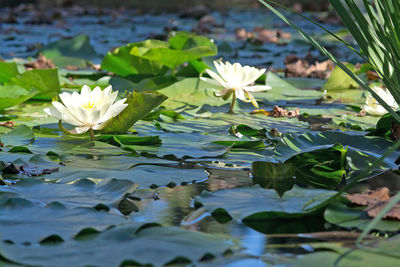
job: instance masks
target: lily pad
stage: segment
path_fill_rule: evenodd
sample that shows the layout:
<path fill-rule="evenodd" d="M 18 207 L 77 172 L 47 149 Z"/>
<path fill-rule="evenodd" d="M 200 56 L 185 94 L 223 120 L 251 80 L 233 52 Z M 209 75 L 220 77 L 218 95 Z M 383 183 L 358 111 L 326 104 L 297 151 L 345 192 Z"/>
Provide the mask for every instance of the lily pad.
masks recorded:
<path fill-rule="evenodd" d="M 333 204 L 328 206 L 325 211 L 324 216 L 325 220 L 331 223 L 344 228 L 353 229 L 355 228 L 360 230 L 364 230 L 373 219 L 364 211 L 366 207 L 347 207 L 344 203 L 336 202 Z M 400 230 L 400 222 L 391 220 L 382 220 L 375 226 L 374 230 L 385 232 L 387 231 L 391 232 Z"/>
<path fill-rule="evenodd" d="M 127 180 L 121 180 L 113 179 L 97 184 L 88 179 L 81 179 L 71 184 L 53 183 L 46 183 L 36 179 L 26 178 L 9 187 L 0 187 L 0 200 L 3 195 L 10 196 L 11 193 L 14 197 L 26 199 L 39 205 L 46 205 L 56 201 L 67 207 L 94 207 L 100 204 L 105 205 L 110 207 L 117 204 L 125 195 L 133 192 L 137 187 L 137 185 Z"/>
<path fill-rule="evenodd" d="M 285 192 L 281 198 L 276 191 L 272 189 L 264 189 L 257 185 L 254 186 L 220 190 L 212 193 L 205 191 L 194 200 L 201 204 L 207 211 L 215 213 L 225 211 L 232 219 L 237 220 L 267 219 L 272 218 L 298 218 L 313 212 L 327 204 L 327 202 L 335 193 L 327 190 L 317 189 L 307 189 L 295 186 L 292 190 Z"/>
<path fill-rule="evenodd" d="M 207 234 L 195 231 L 191 231 L 175 227 L 148 227 L 138 232 L 137 226 L 128 226 L 117 227 L 81 240 L 72 240 L 53 246 L 30 246 L 21 251 L 18 246 L 4 243 L 0 245 L 1 255 L 8 260 L 21 264 L 67 267 L 74 266 L 78 267 L 80 266 L 117 267 L 124 263 L 135 265 L 139 264 L 144 265 L 150 264 L 156 267 L 181 259 L 197 264 L 206 254 L 218 256 L 222 254 L 232 247 L 232 243 L 224 237 L 216 234 Z"/>
<path fill-rule="evenodd" d="M 124 224 L 128 221 L 121 216 L 110 214 L 104 211 L 97 211 L 91 208 L 78 208 L 68 209 L 61 204 L 56 202 L 43 206 L 37 206 L 27 200 L 20 198 L 12 198 L 1 205 L 0 214 L 0 235 L 2 240 L 9 240 L 16 243 L 22 243 L 26 242 L 33 243 L 39 242 L 53 235 L 57 235 L 64 240 L 70 239 L 84 229 L 91 228 L 100 231 L 104 230 L 114 225 Z"/>
<path fill-rule="evenodd" d="M 33 132 L 32 129 L 25 125 L 20 125 L 8 132 L 2 135 L 0 135 L 0 139 L 2 143 L 6 146 L 22 146 L 30 144 L 33 142 L 35 137 Z"/>

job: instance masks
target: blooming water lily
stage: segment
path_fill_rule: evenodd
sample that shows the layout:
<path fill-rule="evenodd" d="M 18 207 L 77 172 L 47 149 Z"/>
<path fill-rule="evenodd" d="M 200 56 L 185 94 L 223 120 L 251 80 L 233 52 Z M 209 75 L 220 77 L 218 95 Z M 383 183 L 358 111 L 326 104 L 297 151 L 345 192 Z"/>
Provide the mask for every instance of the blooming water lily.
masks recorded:
<path fill-rule="evenodd" d="M 258 109 L 258 104 L 251 92 L 259 92 L 271 89 L 271 87 L 266 85 L 254 85 L 255 81 L 267 70 L 263 69 L 260 70 L 254 67 L 244 66 L 238 63 L 230 64 L 232 63 L 226 62 L 226 63 L 214 61 L 214 64 L 218 73 L 210 70 L 206 69 L 207 74 L 212 78 L 201 77 L 202 80 L 211 84 L 224 87 L 220 92 L 215 94 L 226 99 L 233 93 L 232 103 L 229 112 L 232 113 L 236 98 L 246 102 L 251 102 Z"/>
<path fill-rule="evenodd" d="M 372 115 L 379 116 L 383 115 L 387 113 L 387 110 L 381 105 L 378 102 L 372 95 L 368 93 L 366 99 L 366 104 L 364 105 L 364 109 L 368 114 Z M 399 107 L 395 100 L 391 94 L 388 90 L 387 88 L 383 89 L 377 86 L 376 86 L 372 88 L 372 89 L 375 93 L 379 95 L 391 108 L 395 110 L 399 108 Z"/>
<path fill-rule="evenodd" d="M 80 95 L 76 92 L 70 93 L 66 92 L 59 94 L 62 103 L 56 101 L 52 101 L 53 107 L 44 109 L 46 113 L 58 119 L 63 122 L 76 126 L 70 133 L 79 134 L 89 131 L 91 135 L 92 141 L 94 138 L 94 134 L 93 130 L 100 130 L 104 128 L 113 117 L 115 117 L 129 105 L 125 104 L 126 98 L 115 102 L 118 92 L 112 92 L 112 88 L 110 85 L 102 91 L 98 86 L 92 90 L 87 85 L 83 85 Z"/>

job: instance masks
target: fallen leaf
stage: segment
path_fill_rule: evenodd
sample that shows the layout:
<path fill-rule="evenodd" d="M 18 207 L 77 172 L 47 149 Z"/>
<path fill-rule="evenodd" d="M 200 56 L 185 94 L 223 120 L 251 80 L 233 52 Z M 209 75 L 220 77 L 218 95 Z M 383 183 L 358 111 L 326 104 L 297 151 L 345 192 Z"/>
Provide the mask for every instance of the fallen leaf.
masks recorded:
<path fill-rule="evenodd" d="M 382 210 L 390 201 L 389 199 L 388 201 L 384 201 L 369 205 L 365 211 L 367 212 L 369 216 L 374 217 L 376 217 Z M 400 204 L 397 204 L 382 218 L 387 219 L 391 219 L 400 220 Z"/>
<path fill-rule="evenodd" d="M 28 69 L 26 70 L 37 69 L 46 69 L 55 68 L 55 66 L 53 62 L 49 59 L 44 56 L 45 55 L 40 54 L 39 55 L 36 60 L 25 63 L 24 66 Z"/>
<path fill-rule="evenodd" d="M 366 73 L 368 80 L 379 80 L 380 78 L 378 74 L 379 73 L 374 72 L 376 71 L 368 70 Z"/>
<path fill-rule="evenodd" d="M 250 113 L 253 114 L 261 114 L 274 117 L 282 117 L 291 118 L 298 117 L 300 114 L 300 112 L 298 108 L 297 108 L 294 110 L 287 110 L 283 108 L 275 105 L 272 111 L 267 111 L 263 109 L 254 110 Z"/>
<path fill-rule="evenodd" d="M 381 188 L 374 190 L 367 190 L 366 192 L 359 194 L 350 194 L 346 195 L 346 198 L 352 203 L 364 206 L 377 203 L 377 202 L 386 201 L 390 199 L 389 195 L 390 191 L 387 187 L 381 187 Z"/>
<path fill-rule="evenodd" d="M 1 126 L 9 128 L 13 128 L 15 124 L 15 122 L 13 121 L 6 121 L 8 122 L 0 123 L 0 127 Z"/>
<path fill-rule="evenodd" d="M 312 78 L 324 79 L 328 78 L 333 70 L 334 66 L 333 62 L 330 60 L 328 60 L 321 62 L 316 61 L 313 56 L 309 53 L 305 58 L 300 58 L 296 55 L 290 55 L 286 57 L 284 61 L 285 67 L 285 77 L 291 77 Z"/>
<path fill-rule="evenodd" d="M 367 190 L 366 192 L 359 194 L 349 194 L 345 197 L 352 203 L 368 207 L 365 210 L 370 217 L 376 217 L 382 210 L 391 200 L 390 194 L 390 190 L 386 187 L 382 187 L 375 190 Z M 400 203 L 398 203 L 382 218 L 387 219 L 391 219 L 400 220 Z"/>

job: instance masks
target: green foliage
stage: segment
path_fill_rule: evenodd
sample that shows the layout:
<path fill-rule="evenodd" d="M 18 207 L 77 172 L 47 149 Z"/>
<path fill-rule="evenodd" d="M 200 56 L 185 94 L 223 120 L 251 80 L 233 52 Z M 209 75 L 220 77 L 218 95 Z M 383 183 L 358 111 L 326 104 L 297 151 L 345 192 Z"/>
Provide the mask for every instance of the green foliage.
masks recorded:
<path fill-rule="evenodd" d="M 317 150 L 310 152 L 302 153 L 293 157 L 286 162 L 293 164 L 296 168 L 296 182 L 299 183 L 312 186 L 316 188 L 321 188 L 335 190 L 339 184 L 346 176 L 346 160 L 347 148 L 345 148 L 340 144 L 335 144 L 330 148 Z"/>
<path fill-rule="evenodd" d="M 33 96 L 32 99 L 49 100 L 56 96 L 60 93 L 60 85 L 58 77 L 58 73 L 57 69 L 34 69 L 23 73 L 9 79 L 5 84 L 5 86 L 9 86 L 14 85 L 29 89 L 34 89 L 39 92 Z"/>
<path fill-rule="evenodd" d="M 12 77 L 17 76 L 19 73 L 17 64 L 14 62 L 0 62 L 0 84 L 4 83 Z"/>
<path fill-rule="evenodd" d="M 35 137 L 33 132 L 28 126 L 24 125 L 19 125 L 19 126 L 4 134 L 0 135 L 0 139 L 2 143 L 6 146 L 21 146 L 26 145 L 32 143 Z"/>
<path fill-rule="evenodd" d="M 328 80 L 326 82 L 322 89 L 327 91 L 328 92 L 332 91 L 333 90 L 343 90 L 355 88 L 358 88 L 358 84 L 340 68 L 341 67 L 336 66 Z M 345 64 L 345 66 L 353 72 L 357 72 L 355 66 L 349 63 Z"/>
<path fill-rule="evenodd" d="M 184 62 L 188 62 L 192 65 L 200 72 L 204 70 L 205 66 L 199 60 L 203 57 L 213 56 L 217 54 L 217 46 L 207 38 L 184 32 L 177 32 L 167 42 L 156 40 L 147 40 L 142 42 L 132 43 L 118 48 L 112 52 L 109 52 L 104 58 L 102 64 L 102 68 L 121 76 L 140 75 L 155 76 L 164 74 L 168 68 L 174 70 Z"/>
<path fill-rule="evenodd" d="M 75 37 L 70 39 L 61 39 L 46 46 L 40 49 L 39 52 L 43 54 L 46 58 L 51 59 L 54 64 L 58 67 L 74 66 L 82 68 L 87 66 L 87 61 L 92 60 L 98 57 L 97 53 L 94 49 L 90 44 L 89 37 L 85 35 L 79 35 Z"/>
<path fill-rule="evenodd" d="M 31 89 L 28 90 L 22 87 L 16 85 L 12 85 L 4 86 L 0 85 L 0 110 L 14 106 L 24 102 L 29 99 L 33 97 L 38 91 L 38 90 L 29 88 Z"/>
<path fill-rule="evenodd" d="M 335 202 L 328 206 L 324 213 L 324 217 L 327 222 L 331 223 L 344 228 L 351 229 L 355 229 L 364 230 L 371 223 L 372 219 L 365 210 L 365 207 L 349 207 L 345 204 L 341 202 Z M 376 225 L 372 229 L 383 232 L 394 232 L 399 231 L 400 227 L 400 221 L 382 220 Z"/>
<path fill-rule="evenodd" d="M 399 57 L 400 41 L 395 29 L 400 28 L 399 21 L 397 15 L 400 8 L 400 4 L 395 1 L 393 5 L 392 2 L 387 0 L 381 1 L 375 1 L 378 11 L 375 11 L 373 6 L 369 1 L 363 0 L 364 6 L 368 12 L 365 16 L 361 10 L 353 0 L 345 0 L 346 8 L 341 0 L 329 0 L 347 28 L 353 36 L 366 57 L 357 51 L 331 32 L 320 25 L 307 18 L 310 21 L 334 36 L 353 50 L 369 63 L 380 75 L 388 89 L 399 104 L 400 98 L 399 76 L 400 68 L 398 67 L 400 63 Z M 288 9 L 278 3 L 270 0 L 258 0 L 265 6 L 273 12 L 286 23 L 295 29 L 301 36 L 307 40 L 335 63 L 362 88 L 370 92 L 373 97 L 400 123 L 400 118 L 390 106 L 375 92 L 343 63 L 312 37 L 289 20 L 280 12 L 269 4 L 270 2 L 286 9 Z"/>
<path fill-rule="evenodd" d="M 199 203 L 209 212 L 214 212 L 216 217 L 222 211 L 228 213 L 231 218 L 235 220 L 267 220 L 273 218 L 298 218 L 314 212 L 325 205 L 334 194 L 333 192 L 327 190 L 317 189 L 307 189 L 295 186 L 292 190 L 285 192 L 281 198 L 276 191 L 272 189 L 264 189 L 257 185 L 254 186 L 220 190 L 215 192 L 209 192 L 205 191 L 194 200 Z"/>
<path fill-rule="evenodd" d="M 126 102 L 128 105 L 117 117 L 113 118 L 109 125 L 108 125 L 100 132 L 105 133 L 124 133 L 130 129 L 135 122 L 139 120 L 152 110 L 158 106 L 168 98 L 164 95 L 156 92 L 147 92 L 139 93 L 135 91 L 127 96 Z"/>
<path fill-rule="evenodd" d="M 150 264 L 153 266 L 163 266 L 174 261 L 187 263 L 191 262 L 196 265 L 205 255 L 211 255 L 220 256 L 233 246 L 230 241 L 221 235 L 209 234 L 187 230 L 176 227 L 162 227 L 153 224 L 137 223 L 130 223 L 123 226 L 113 228 L 98 234 L 93 234 L 86 238 L 82 238 L 51 246 L 47 245 L 35 246 L 28 247 L 21 253 L 16 245 L 7 244 L 3 243 L 0 247 L 2 252 L 2 256 L 11 261 L 25 265 L 27 264 L 44 265 L 65 267 L 74 266 L 97 266 L 101 267 L 118 266 L 128 263 L 131 265 L 142 265 Z M 88 255 L 98 255 L 95 257 L 88 257 Z M 51 255 L 48 250 L 52 251 Z"/>

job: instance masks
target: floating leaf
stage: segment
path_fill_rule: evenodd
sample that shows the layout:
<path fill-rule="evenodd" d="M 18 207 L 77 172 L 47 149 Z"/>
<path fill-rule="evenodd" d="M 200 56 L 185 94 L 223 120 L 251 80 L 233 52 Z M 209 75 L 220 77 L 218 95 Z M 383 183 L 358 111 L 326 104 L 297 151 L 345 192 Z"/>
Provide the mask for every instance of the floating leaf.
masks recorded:
<path fill-rule="evenodd" d="M 147 114 L 153 109 L 160 105 L 164 101 L 168 98 L 164 95 L 156 92 L 146 92 L 140 93 L 133 91 L 127 98 L 126 102 L 128 105 L 117 117 L 113 118 L 111 122 L 100 132 L 105 133 L 124 133 L 130 129 L 134 123 L 143 117 Z"/>
<path fill-rule="evenodd" d="M 52 202 L 56 201 L 67 207 L 94 207 L 100 204 L 110 207 L 117 204 L 126 194 L 131 193 L 137 188 L 137 185 L 127 180 L 118 180 L 116 179 L 106 180 L 99 184 L 96 184 L 92 181 L 88 179 L 81 179 L 71 184 L 51 183 L 46 183 L 36 179 L 26 178 L 9 187 L 0 187 L 0 199 L 3 195 L 12 194 L 18 198 L 23 198 L 35 203 L 42 205 L 50 204 Z"/>
<path fill-rule="evenodd" d="M 281 198 L 275 190 L 261 188 L 257 185 L 254 186 L 220 190 L 215 192 L 209 192 L 205 191 L 194 200 L 203 205 L 206 210 L 215 214 L 222 210 L 227 212 L 231 218 L 235 220 L 244 219 L 248 220 L 255 219 L 284 218 L 297 218 L 309 214 L 322 207 L 321 204 L 325 205 L 326 203 L 335 193 L 330 191 L 319 189 L 306 189 L 296 186 L 291 190 L 284 193 Z"/>
<path fill-rule="evenodd" d="M 35 90 L 39 92 L 33 96 L 33 99 L 50 100 L 60 92 L 60 88 L 57 69 L 32 69 L 34 70 L 27 71 L 12 78 L 8 80 L 5 84 L 10 86 L 13 85 L 20 86 L 29 90 Z"/>
<path fill-rule="evenodd" d="M 55 235 L 59 236 L 64 240 L 70 239 L 84 229 L 89 228 L 95 229 L 99 231 L 105 230 L 111 226 L 126 223 L 126 219 L 118 215 L 113 215 L 103 211 L 97 211 L 91 208 L 78 208 L 68 209 L 58 203 L 51 203 L 46 206 L 37 206 L 27 200 L 20 198 L 12 198 L 1 205 L 0 212 L 0 235 L 2 240 L 9 240 L 13 242 L 20 243 L 26 242 L 33 243 L 39 242 L 50 236 Z"/>
<path fill-rule="evenodd" d="M 68 39 L 61 39 L 46 46 L 40 49 L 39 52 L 43 54 L 47 58 L 51 59 L 56 66 L 61 67 L 71 66 L 82 67 L 86 67 L 86 60 L 92 60 L 98 57 L 97 53 L 94 49 L 90 44 L 89 37 L 85 35 L 79 35 L 75 37 Z"/>
<path fill-rule="evenodd" d="M 328 80 L 326 82 L 322 89 L 327 91 L 329 92 L 333 90 L 344 90 L 348 89 L 357 88 L 359 87 L 357 83 L 349 76 L 338 66 L 336 66 Z M 352 64 L 348 63 L 344 65 L 353 72 L 357 71 L 356 70 L 355 66 Z"/>
<path fill-rule="evenodd" d="M 32 88 L 28 89 L 26 89 L 23 87 L 16 85 L 3 85 L 5 86 L 0 85 L 0 111 L 6 108 L 8 108 L 19 104 L 22 103 L 31 98 L 38 93 L 38 90 Z"/>
<path fill-rule="evenodd" d="M 19 73 L 17 64 L 14 62 L 1 62 L 0 60 L 0 84 L 4 83 L 5 82 L 11 78 L 17 76 Z"/>
<path fill-rule="evenodd" d="M 116 227 L 82 240 L 72 240 L 53 246 L 33 246 L 25 247 L 22 251 L 18 246 L 4 243 L 0 244 L 1 255 L 8 260 L 14 262 L 25 265 L 38 265 L 66 267 L 77 266 L 117 267 L 124 263 L 129 263 L 132 265 L 145 265 L 150 264 L 156 267 L 160 267 L 177 260 L 183 259 L 197 265 L 197 264 L 205 255 L 213 255 L 218 256 L 222 254 L 232 247 L 231 242 L 226 238 L 216 234 L 207 234 L 195 231 L 191 231 L 175 227 L 147 227 L 142 230 L 138 231 L 140 224 Z M 87 255 L 96 255 L 96 257 L 91 257 Z"/>
<path fill-rule="evenodd" d="M 33 132 L 32 129 L 25 125 L 20 125 L 18 126 L 7 133 L 0 135 L 0 139 L 2 143 L 6 146 L 23 146 L 32 143 L 35 137 Z"/>

